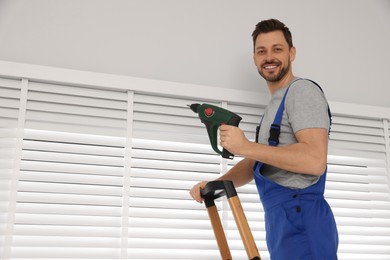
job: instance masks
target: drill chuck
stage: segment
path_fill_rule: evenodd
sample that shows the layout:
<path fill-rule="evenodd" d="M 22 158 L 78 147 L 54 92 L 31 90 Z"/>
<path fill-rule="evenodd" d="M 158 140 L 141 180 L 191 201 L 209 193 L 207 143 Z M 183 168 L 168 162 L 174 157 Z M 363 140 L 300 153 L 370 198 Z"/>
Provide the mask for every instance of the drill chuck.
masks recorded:
<path fill-rule="evenodd" d="M 198 113 L 198 111 L 200 104 L 196 103 L 189 105 L 190 108 L 193 112 Z"/>

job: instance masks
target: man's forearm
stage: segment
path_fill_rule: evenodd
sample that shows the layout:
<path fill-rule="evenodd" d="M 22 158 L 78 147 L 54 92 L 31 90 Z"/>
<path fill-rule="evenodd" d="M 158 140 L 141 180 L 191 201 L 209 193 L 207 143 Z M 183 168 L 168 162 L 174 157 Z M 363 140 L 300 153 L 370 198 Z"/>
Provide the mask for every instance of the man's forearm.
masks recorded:
<path fill-rule="evenodd" d="M 229 180 L 233 181 L 235 187 L 239 187 L 244 185 L 250 182 L 253 178 L 253 172 L 252 170 L 254 165 L 254 161 L 252 159 L 246 158 L 239 162 L 232 168 L 226 173 L 222 176 L 217 179 L 220 180 Z"/>

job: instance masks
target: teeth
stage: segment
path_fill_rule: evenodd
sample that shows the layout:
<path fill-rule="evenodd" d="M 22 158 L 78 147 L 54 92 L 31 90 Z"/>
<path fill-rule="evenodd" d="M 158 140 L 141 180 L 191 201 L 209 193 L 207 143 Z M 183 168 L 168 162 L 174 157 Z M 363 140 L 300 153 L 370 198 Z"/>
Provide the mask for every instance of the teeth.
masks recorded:
<path fill-rule="evenodd" d="M 277 67 L 274 65 L 268 65 L 270 66 L 266 66 L 263 68 L 268 69 L 272 69 Z"/>

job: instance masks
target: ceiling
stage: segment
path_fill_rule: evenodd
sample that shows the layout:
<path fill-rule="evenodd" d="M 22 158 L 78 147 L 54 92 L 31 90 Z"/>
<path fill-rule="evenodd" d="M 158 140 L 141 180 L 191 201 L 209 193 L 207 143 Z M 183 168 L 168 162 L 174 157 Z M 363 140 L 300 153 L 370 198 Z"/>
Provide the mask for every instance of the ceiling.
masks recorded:
<path fill-rule="evenodd" d="M 390 71 L 390 0 L 329 0 L 325 1 L 289 0 L 264 1 L 258 0 L 163 0 L 74 0 L 0 0 L 0 60 L 49 66 L 194 84 L 225 88 L 267 92 L 265 82 L 258 74 L 253 64 L 251 34 L 257 22 L 264 19 L 277 18 L 286 23 L 293 33 L 294 44 L 297 49 L 297 57 L 293 64 L 294 75 L 313 79 L 322 86 L 329 100 L 333 101 L 373 106 L 390 107 L 390 85 L 388 78 Z"/>

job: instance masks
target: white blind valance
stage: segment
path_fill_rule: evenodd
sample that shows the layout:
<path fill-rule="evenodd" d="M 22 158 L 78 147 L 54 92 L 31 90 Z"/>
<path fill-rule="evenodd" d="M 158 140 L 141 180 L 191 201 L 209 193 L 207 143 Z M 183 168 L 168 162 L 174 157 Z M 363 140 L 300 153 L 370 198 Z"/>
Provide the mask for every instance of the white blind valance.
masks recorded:
<path fill-rule="evenodd" d="M 164 93 L 122 87 L 100 86 L 61 82 L 52 83 L 43 81 L 0 78 L 0 135 L 1 235 L 1 258 L 8 259 L 219 259 L 219 253 L 205 207 L 189 199 L 189 189 L 200 180 L 212 180 L 225 172 L 242 158 L 226 160 L 215 154 L 210 145 L 205 127 L 187 105 L 206 102 L 225 107 L 241 115 L 243 119 L 240 125 L 249 139 L 254 140 L 256 127 L 263 113 L 264 105 L 225 100 L 220 100 L 217 93 L 211 93 L 208 99 L 168 92 Z M 390 197 L 388 164 L 389 154 L 389 125 L 387 119 L 346 115 L 337 110 L 334 114 L 329 150 L 326 196 L 335 214 L 340 236 L 339 259 L 390 259 Z M 251 183 L 237 190 L 250 226 L 263 259 L 269 259 L 265 241 L 264 216 L 255 185 Z M 226 199 L 220 199 L 217 203 L 234 259 L 246 259 L 246 254 Z"/>

